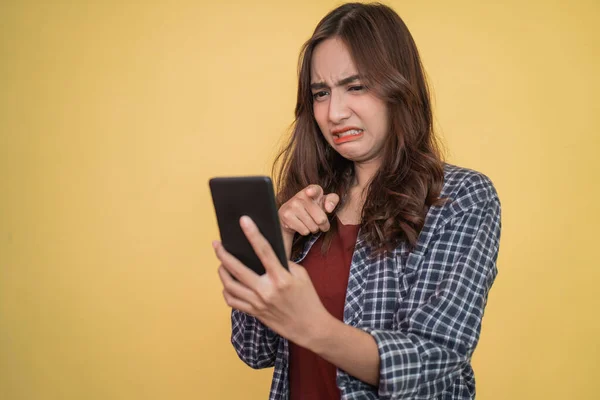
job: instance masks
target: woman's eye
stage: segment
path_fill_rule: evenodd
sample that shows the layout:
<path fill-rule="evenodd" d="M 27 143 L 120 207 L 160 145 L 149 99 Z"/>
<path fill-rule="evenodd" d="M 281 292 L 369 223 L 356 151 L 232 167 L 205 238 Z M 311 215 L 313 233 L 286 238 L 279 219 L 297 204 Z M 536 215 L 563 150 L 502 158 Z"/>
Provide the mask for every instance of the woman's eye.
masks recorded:
<path fill-rule="evenodd" d="M 327 92 L 325 91 L 321 91 L 319 92 L 313 93 L 313 98 L 316 100 L 318 100 L 326 96 L 327 94 Z"/>
<path fill-rule="evenodd" d="M 366 88 L 362 85 L 354 85 L 356 86 L 352 86 L 347 90 L 352 91 L 362 91 Z"/>

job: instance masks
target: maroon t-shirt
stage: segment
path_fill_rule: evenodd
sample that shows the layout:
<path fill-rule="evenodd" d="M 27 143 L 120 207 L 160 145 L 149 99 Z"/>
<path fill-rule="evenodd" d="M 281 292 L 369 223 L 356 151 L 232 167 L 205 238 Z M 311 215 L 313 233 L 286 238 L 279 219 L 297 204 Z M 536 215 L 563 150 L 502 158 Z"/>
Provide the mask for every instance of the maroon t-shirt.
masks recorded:
<path fill-rule="evenodd" d="M 324 307 L 336 318 L 343 321 L 343 312 L 351 262 L 354 249 L 360 225 L 343 225 L 338 218 L 337 223 L 338 230 L 332 239 L 330 248 L 326 254 L 322 255 L 321 250 L 324 234 L 315 242 L 302 263 L 308 273 Z M 290 400 L 299 400 L 303 399 L 320 400 L 340 399 L 340 392 L 336 384 L 336 366 L 330 363 L 314 353 L 291 342 L 289 346 L 290 354 L 289 364 Z"/>

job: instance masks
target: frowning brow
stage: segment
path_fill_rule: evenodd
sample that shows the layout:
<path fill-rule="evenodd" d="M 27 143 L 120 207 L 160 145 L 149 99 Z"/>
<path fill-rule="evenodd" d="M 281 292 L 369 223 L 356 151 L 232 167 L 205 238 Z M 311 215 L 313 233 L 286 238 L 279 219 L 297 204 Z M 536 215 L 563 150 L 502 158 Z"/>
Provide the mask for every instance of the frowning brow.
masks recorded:
<path fill-rule="evenodd" d="M 341 80 L 336 83 L 336 87 L 344 86 L 350 83 L 360 80 L 360 76 L 358 74 L 347 77 Z M 311 85 L 310 86 L 312 90 L 327 89 L 330 87 L 323 81 L 320 82 L 311 83 Z"/>

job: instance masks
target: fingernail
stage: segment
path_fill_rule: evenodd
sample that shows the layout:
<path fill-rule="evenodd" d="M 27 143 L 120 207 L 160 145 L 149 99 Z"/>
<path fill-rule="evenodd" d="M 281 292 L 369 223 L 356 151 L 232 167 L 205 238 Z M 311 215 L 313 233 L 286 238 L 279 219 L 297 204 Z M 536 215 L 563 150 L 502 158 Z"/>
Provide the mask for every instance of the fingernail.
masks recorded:
<path fill-rule="evenodd" d="M 335 208 L 335 204 L 332 202 L 330 201 L 326 204 L 328 204 L 328 208 L 331 210 L 333 210 Z"/>
<path fill-rule="evenodd" d="M 243 227 L 247 227 L 246 228 L 251 226 L 251 219 L 247 216 L 242 216 L 240 219 L 240 223 Z"/>
<path fill-rule="evenodd" d="M 213 249 L 217 250 L 216 249 L 218 248 L 219 242 L 220 241 L 214 240 L 212 243 Z"/>

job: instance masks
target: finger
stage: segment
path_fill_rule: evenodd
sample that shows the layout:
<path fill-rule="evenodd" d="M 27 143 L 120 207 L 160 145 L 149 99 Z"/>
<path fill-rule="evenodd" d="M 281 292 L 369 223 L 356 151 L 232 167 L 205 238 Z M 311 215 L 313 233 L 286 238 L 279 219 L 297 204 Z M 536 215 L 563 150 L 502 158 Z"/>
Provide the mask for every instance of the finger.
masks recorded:
<path fill-rule="evenodd" d="M 321 231 L 327 232 L 330 228 L 329 220 L 325 212 L 319 205 L 314 203 L 306 205 L 306 209 L 310 216 L 310 220 L 312 224 L 317 224 L 317 231 L 312 231 L 315 233 Z"/>
<path fill-rule="evenodd" d="M 326 195 L 324 201 L 324 207 L 327 213 L 330 213 L 336 208 L 339 203 L 340 198 L 338 194 L 334 193 L 329 193 L 331 194 Z"/>
<path fill-rule="evenodd" d="M 235 297 L 229 293 L 224 289 L 222 293 L 226 303 L 230 307 L 236 309 L 243 312 L 247 314 L 254 315 L 255 311 L 251 304 L 248 303 Z"/>
<path fill-rule="evenodd" d="M 304 269 L 304 267 L 299 264 L 294 263 L 296 262 L 291 262 L 287 265 L 290 267 L 290 274 L 294 275 L 298 275 L 299 274 L 299 270 L 300 268 Z"/>
<path fill-rule="evenodd" d="M 307 273 L 304 267 L 296 263 L 292 262 L 290 262 L 289 265 L 289 272 L 294 276 L 302 276 L 302 274 L 306 274 L 307 276 Z"/>
<path fill-rule="evenodd" d="M 227 251 L 220 242 L 214 243 L 216 256 L 221 262 L 223 267 L 234 277 L 245 286 L 253 290 L 257 288 L 258 280 L 261 277 L 242 263 L 235 257 L 228 252 Z"/>
<path fill-rule="evenodd" d="M 218 273 L 222 283 L 225 290 L 234 297 L 238 299 L 246 302 L 251 305 L 255 308 L 261 301 L 257 294 L 253 291 L 239 282 L 234 280 L 230 273 L 221 265 L 218 270 Z"/>
<path fill-rule="evenodd" d="M 288 210 L 289 214 L 285 217 L 285 225 L 287 229 L 295 231 L 304 236 L 308 236 L 311 232 L 309 228 L 304 224 L 292 210 Z"/>
<path fill-rule="evenodd" d="M 319 185 L 313 184 L 308 186 L 305 190 L 306 195 L 307 195 L 313 200 L 318 201 L 320 197 L 321 197 L 323 193 L 323 189 Z"/>
<path fill-rule="evenodd" d="M 263 265 L 267 273 L 276 281 L 282 281 L 288 273 L 275 254 L 270 244 L 260 232 L 254 222 L 247 216 L 242 216 L 240 219 L 240 225 L 253 249 Z"/>
<path fill-rule="evenodd" d="M 305 202 L 297 203 L 298 205 L 294 207 L 293 211 L 296 217 L 300 222 L 308 228 L 310 232 L 315 233 L 319 232 L 320 228 L 318 223 L 312 215 L 321 210 L 315 203 L 309 202 L 303 201 Z"/>

